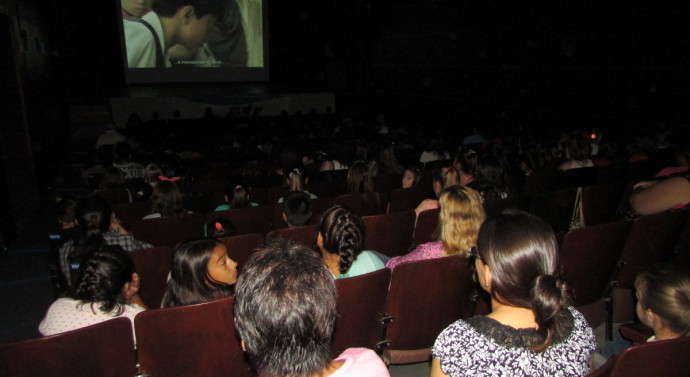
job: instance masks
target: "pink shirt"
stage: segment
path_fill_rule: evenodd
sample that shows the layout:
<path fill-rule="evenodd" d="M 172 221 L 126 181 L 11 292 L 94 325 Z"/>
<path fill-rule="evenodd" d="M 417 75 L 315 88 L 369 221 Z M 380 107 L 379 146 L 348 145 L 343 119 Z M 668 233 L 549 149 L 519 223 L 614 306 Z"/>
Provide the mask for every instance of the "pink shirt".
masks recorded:
<path fill-rule="evenodd" d="M 406 262 L 423 260 L 439 258 L 444 256 L 444 249 L 443 244 L 440 240 L 419 245 L 411 252 L 405 255 L 391 258 L 386 264 L 386 267 L 393 269 L 401 263 Z"/>
<path fill-rule="evenodd" d="M 69 298 L 60 298 L 51 305 L 45 317 L 41 322 L 39 326 L 39 332 L 44 336 L 52 335 L 81 328 L 118 317 L 110 313 L 103 313 L 99 308 L 98 304 L 94 304 L 93 311 L 90 304 L 79 305 L 80 301 Z M 123 305 L 123 313 L 119 316 L 129 318 L 132 322 L 132 327 L 134 318 L 138 313 L 144 311 L 145 309 L 135 304 L 133 305 Z"/>
<path fill-rule="evenodd" d="M 372 350 L 364 348 L 348 348 L 337 357 L 334 361 L 344 361 L 343 365 L 330 375 L 330 377 L 390 377 L 389 371 L 384 363 L 378 355 Z"/>

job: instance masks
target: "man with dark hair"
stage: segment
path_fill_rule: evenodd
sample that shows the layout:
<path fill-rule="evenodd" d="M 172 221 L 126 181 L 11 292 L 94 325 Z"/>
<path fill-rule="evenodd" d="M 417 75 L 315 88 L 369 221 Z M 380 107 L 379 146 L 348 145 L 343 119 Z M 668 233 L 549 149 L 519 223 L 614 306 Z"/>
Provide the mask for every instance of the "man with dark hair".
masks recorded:
<path fill-rule="evenodd" d="M 306 225 L 312 216 L 311 205 L 311 199 L 306 193 L 297 191 L 289 191 L 284 197 L 283 219 L 289 228 Z"/>
<path fill-rule="evenodd" d="M 330 343 L 336 316 L 336 289 L 329 272 L 321 259 L 305 246 L 290 243 L 278 238 L 253 255 L 245 266 L 236 285 L 235 298 L 235 324 L 243 345 L 260 377 L 356 376 L 375 377 L 390 376 L 384 363 L 372 350 L 361 348 L 351 348 L 346 350 L 334 360 L 331 359 Z"/>
<path fill-rule="evenodd" d="M 209 29 L 223 13 L 228 0 L 156 0 L 152 6 L 153 10 L 147 13 L 140 18 L 128 17 L 123 20 L 127 54 L 128 68 L 140 68 L 171 67 L 168 55 L 168 50 L 175 45 L 179 45 L 192 52 L 196 52 L 206 40 Z"/>

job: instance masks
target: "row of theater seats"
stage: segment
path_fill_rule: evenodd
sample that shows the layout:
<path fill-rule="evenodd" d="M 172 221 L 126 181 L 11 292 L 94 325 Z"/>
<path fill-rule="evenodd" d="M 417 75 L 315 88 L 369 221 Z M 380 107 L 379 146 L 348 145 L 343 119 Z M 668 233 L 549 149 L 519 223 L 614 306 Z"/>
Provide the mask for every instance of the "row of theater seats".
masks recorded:
<path fill-rule="evenodd" d="M 151 211 L 148 203 L 115 204 L 115 213 L 125 225 L 138 238 L 153 244 L 173 246 L 186 239 L 204 235 L 204 225 L 220 218 L 228 220 L 234 224 L 238 235 L 254 233 L 267 234 L 271 231 L 287 227 L 282 218 L 283 204 L 207 212 L 206 214 L 194 213 L 178 218 L 141 219 Z M 517 208 L 524 209 L 547 220 L 556 231 L 566 231 L 569 225 L 577 192 L 576 187 L 541 193 L 530 197 L 524 196 L 517 196 L 506 199 L 490 200 L 483 203 L 488 215 L 496 214 L 506 208 Z M 609 222 L 619 217 L 617 213 L 622 201 L 624 188 L 622 184 L 611 183 L 585 187 L 582 191 L 582 199 L 585 224 L 591 225 Z M 322 197 L 312 200 L 312 218 L 308 224 L 316 224 L 322 213 L 334 204 L 345 204 L 361 215 L 379 215 L 386 212 L 377 200 L 369 194 L 347 194 L 336 198 Z M 426 196 L 423 191 L 412 189 L 396 189 L 391 194 L 391 198 L 387 210 L 389 214 L 407 212 L 415 208 Z"/>
<path fill-rule="evenodd" d="M 85 375 L 132 376 L 137 370 L 135 364 L 138 360 L 140 372 L 153 376 L 223 375 L 250 376 L 252 372 L 241 350 L 232 322 L 232 298 L 209 303 L 186 307 L 149 310 L 137 316 L 135 322 L 137 349 L 135 354 L 130 326 L 126 320 L 115 320 L 88 328 L 50 337 L 9 344 L 0 345 L 0 376 L 33 375 Z M 471 279 L 472 271 L 462 257 L 446 257 L 437 259 L 402 264 L 392 271 L 385 269 L 361 276 L 335 281 L 338 292 L 338 317 L 332 346 L 334 356 L 346 347 L 361 346 L 380 350 L 388 361 L 394 364 L 428 360 L 430 347 L 438 333 L 454 320 L 480 312 L 476 308 L 477 289 Z M 681 211 L 639 218 L 633 222 L 610 223 L 573 230 L 564 237 L 561 251 L 564 273 L 575 294 L 578 306 L 587 305 L 588 300 L 600 298 L 604 293 L 586 290 L 591 286 L 600 287 L 611 283 L 595 283 L 597 277 L 606 275 L 604 263 L 596 258 L 608 253 L 604 260 L 626 260 L 615 274 L 621 287 L 627 285 L 624 271 L 654 259 L 667 258 L 660 251 L 673 244 L 681 248 L 687 247 L 683 240 L 688 234 L 687 212 Z M 656 342 L 632 348 L 600 370 L 593 372 L 592 376 L 656 375 L 688 370 L 690 339 L 682 338 L 677 340 Z M 158 281 L 163 287 L 172 258 L 172 251 L 167 246 L 133 252 L 137 269 L 142 276 L 142 298 L 153 308 L 160 298 L 151 299 L 152 282 Z M 253 250 L 264 241 L 261 235 L 239 236 L 248 239 L 246 248 Z M 239 249 L 239 243 L 230 241 L 231 237 L 223 240 L 232 248 Z M 655 237 L 643 237 L 643 229 L 650 227 Z M 627 250 L 636 248 L 639 255 Z M 621 253 L 614 252 L 623 244 Z"/>
<path fill-rule="evenodd" d="M 83 329 L 44 338 L 0 345 L 0 376 L 34 375 L 109 376 L 133 376 L 136 370 L 134 363 L 139 362 L 139 372 L 152 376 L 252 376 L 251 367 L 245 358 L 233 325 L 232 298 L 203 304 L 176 308 L 152 309 L 139 314 L 135 319 L 136 357 L 131 329 L 126 319 L 117 319 Z M 365 347 L 378 350 L 392 363 L 404 363 L 428 360 L 431 345 L 440 331 L 454 320 L 474 314 L 475 287 L 471 277 L 472 271 L 465 259 L 454 256 L 402 265 L 394 271 L 384 269 L 360 276 L 336 281 L 338 314 L 332 344 L 332 354 L 336 356 L 345 349 L 351 347 Z M 142 283 L 150 281 L 151 277 L 142 272 Z"/>

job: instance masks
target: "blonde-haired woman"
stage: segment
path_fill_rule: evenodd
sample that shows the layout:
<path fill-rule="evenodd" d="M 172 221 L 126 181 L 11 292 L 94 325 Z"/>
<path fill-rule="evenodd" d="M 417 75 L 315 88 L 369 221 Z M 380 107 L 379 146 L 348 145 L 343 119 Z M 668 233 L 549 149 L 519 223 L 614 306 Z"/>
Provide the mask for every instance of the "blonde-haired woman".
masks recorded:
<path fill-rule="evenodd" d="M 453 255 L 460 255 L 469 256 L 469 249 L 476 244 L 479 230 L 485 218 L 481 197 L 477 192 L 466 186 L 454 185 L 442 191 L 439 198 L 439 222 L 438 226 L 439 240 L 430 242 L 420 245 L 411 252 L 405 255 L 392 258 L 387 262 L 386 266 L 391 269 L 404 262 L 431 259 Z"/>

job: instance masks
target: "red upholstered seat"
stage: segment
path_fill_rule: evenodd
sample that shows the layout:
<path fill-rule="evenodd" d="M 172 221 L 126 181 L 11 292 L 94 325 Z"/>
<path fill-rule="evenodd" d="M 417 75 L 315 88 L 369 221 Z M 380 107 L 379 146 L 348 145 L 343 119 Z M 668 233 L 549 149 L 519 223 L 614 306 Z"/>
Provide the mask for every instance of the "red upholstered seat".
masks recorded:
<path fill-rule="evenodd" d="M 116 318 L 101 323 L 56 335 L 12 343 L 0 344 L 0 376 L 9 377 L 39 376 L 44 377 L 61 377 L 65 376 L 82 377 L 104 376 L 109 377 L 133 377 L 136 373 L 136 358 L 131 323 L 128 318 Z"/>

